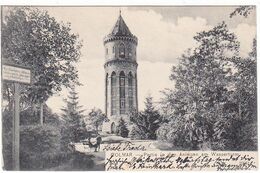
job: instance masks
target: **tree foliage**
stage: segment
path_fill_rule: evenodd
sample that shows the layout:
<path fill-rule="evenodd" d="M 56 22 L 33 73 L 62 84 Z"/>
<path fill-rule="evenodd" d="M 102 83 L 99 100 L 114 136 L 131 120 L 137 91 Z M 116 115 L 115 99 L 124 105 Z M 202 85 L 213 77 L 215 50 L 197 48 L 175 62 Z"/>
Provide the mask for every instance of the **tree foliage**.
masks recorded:
<path fill-rule="evenodd" d="M 61 91 L 62 86 L 69 87 L 76 84 L 79 84 L 77 70 L 74 64 L 79 61 L 80 55 L 81 42 L 79 41 L 78 36 L 72 33 L 71 32 L 70 24 L 59 23 L 45 11 L 41 11 L 35 8 L 16 7 L 11 9 L 7 15 L 4 18 L 2 29 L 2 52 L 3 62 L 12 63 L 29 67 L 32 70 L 33 84 L 25 87 L 23 89 L 21 101 L 34 103 L 41 102 L 41 103 L 45 101 L 56 92 Z M 7 82 L 3 87 L 4 98 L 10 98 L 10 94 L 12 93 L 12 86 Z"/>
<path fill-rule="evenodd" d="M 62 141 L 64 146 L 67 146 L 69 142 L 77 142 L 81 139 L 84 139 L 84 135 L 86 131 L 86 125 L 84 121 L 84 116 L 82 106 L 79 105 L 78 98 L 79 100 L 78 94 L 75 90 L 75 88 L 72 88 L 69 92 L 68 98 L 66 99 L 64 99 L 66 106 L 62 108 L 62 117 L 63 121 L 62 136 Z"/>
<path fill-rule="evenodd" d="M 156 130 L 159 128 L 161 121 L 162 123 L 162 118 L 158 111 L 155 108 L 153 105 L 152 97 L 150 96 L 149 95 L 146 99 L 145 103 L 145 107 L 144 111 L 138 112 L 134 111 L 130 113 L 130 120 L 133 124 L 133 126 L 134 126 L 132 130 L 131 135 L 132 138 L 141 139 L 155 139 L 157 138 L 156 134 Z"/>
<path fill-rule="evenodd" d="M 237 15 L 242 15 L 240 16 L 248 17 L 252 11 L 254 8 L 255 10 L 255 6 L 241 6 L 237 8 L 230 14 L 230 16 L 231 18 Z"/>
<path fill-rule="evenodd" d="M 44 126 L 39 126 L 39 116 L 34 115 L 33 107 L 29 107 L 21 112 L 20 113 L 21 138 L 26 138 L 21 140 L 21 145 L 22 149 L 21 155 L 22 161 L 21 165 L 21 169 L 36 169 L 38 164 L 39 168 L 44 168 L 48 167 L 47 160 L 53 157 L 59 157 L 60 153 L 59 154 L 60 136 L 60 128 L 61 122 L 57 114 L 52 113 L 51 109 L 46 105 L 44 105 L 44 109 L 43 111 L 45 116 Z M 14 112 L 7 109 L 2 110 L 2 122 L 3 124 L 2 129 L 3 153 L 4 169 L 9 170 L 13 170 L 12 163 L 12 147 L 13 125 L 13 116 Z M 47 151 L 42 155 L 43 152 L 39 152 L 35 151 L 35 147 L 39 147 L 39 143 L 43 142 L 42 148 Z M 46 147 L 48 146 L 53 148 L 54 144 L 56 148 L 55 152 L 50 148 Z M 54 164 L 54 162 L 49 164 L 50 168 Z M 40 154 L 43 157 L 39 157 Z M 34 164 L 36 165 L 32 165 L 32 161 Z M 52 131 L 52 133 L 49 132 Z"/>
<path fill-rule="evenodd" d="M 108 120 L 106 116 L 101 110 L 102 109 L 98 109 L 94 108 L 90 111 L 92 112 L 89 112 L 88 117 L 88 123 L 87 125 L 97 133 L 99 132 L 97 131 L 100 131 L 102 126 L 105 121 L 109 121 Z"/>
<path fill-rule="evenodd" d="M 116 129 L 116 134 L 125 138 L 128 137 L 129 131 L 127 127 L 127 125 L 123 118 L 120 118 L 119 123 L 118 121 L 118 125 Z"/>
<path fill-rule="evenodd" d="M 23 125 L 31 125 L 40 124 L 39 121 L 40 123 L 39 109 L 34 107 L 30 106 L 20 112 L 20 124 Z M 43 106 L 43 112 L 44 118 L 43 122 L 46 124 L 57 126 L 61 125 L 59 124 L 61 123 L 58 115 L 52 112 L 52 110 L 47 106 L 49 105 L 45 104 Z M 34 110 L 35 109 L 37 110 Z"/>
<path fill-rule="evenodd" d="M 44 170 L 53 168 L 63 164 L 69 160 L 70 158 L 67 152 L 61 152 L 61 145 L 60 141 L 61 139 L 60 128 L 56 126 L 44 124 L 45 125 L 37 125 L 21 126 L 20 155 L 20 170 Z"/>
<path fill-rule="evenodd" d="M 175 82 L 175 88 L 164 91 L 165 97 L 162 102 L 167 107 L 173 110 L 168 123 L 164 124 L 157 132 L 162 139 L 172 142 L 177 147 L 181 147 L 184 149 L 207 149 L 230 150 L 239 150 L 238 143 L 241 138 L 238 132 L 241 125 L 250 119 L 245 112 L 241 112 L 243 102 L 244 107 L 247 111 L 251 110 L 256 112 L 256 105 L 253 100 L 256 96 L 256 91 L 254 87 L 256 87 L 255 63 L 247 58 L 244 59 L 238 56 L 239 50 L 239 43 L 236 39 L 235 35 L 229 31 L 225 23 L 222 23 L 208 31 L 204 31 L 197 34 L 194 38 L 197 42 L 198 46 L 194 49 L 189 51 L 181 57 L 179 65 L 173 67 L 170 79 Z M 252 95 L 245 94 L 239 97 L 239 94 L 243 94 L 239 88 L 251 91 Z M 251 113 L 252 117 L 256 118 L 256 114 Z M 251 99 L 246 99 L 248 95 Z M 246 101 L 252 99 L 250 103 Z M 240 120 L 244 117 L 243 121 Z"/>

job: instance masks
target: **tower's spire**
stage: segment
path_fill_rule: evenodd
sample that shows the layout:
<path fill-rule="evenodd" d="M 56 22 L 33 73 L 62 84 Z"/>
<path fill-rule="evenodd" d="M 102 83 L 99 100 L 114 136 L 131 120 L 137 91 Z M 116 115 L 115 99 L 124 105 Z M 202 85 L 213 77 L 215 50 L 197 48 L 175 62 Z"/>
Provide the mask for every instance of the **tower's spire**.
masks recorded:
<path fill-rule="evenodd" d="M 116 23 L 113 28 L 111 33 L 110 34 L 110 35 L 119 36 L 133 36 L 129 29 L 124 21 L 122 16 L 121 15 L 121 8 L 119 8 L 119 16 Z"/>

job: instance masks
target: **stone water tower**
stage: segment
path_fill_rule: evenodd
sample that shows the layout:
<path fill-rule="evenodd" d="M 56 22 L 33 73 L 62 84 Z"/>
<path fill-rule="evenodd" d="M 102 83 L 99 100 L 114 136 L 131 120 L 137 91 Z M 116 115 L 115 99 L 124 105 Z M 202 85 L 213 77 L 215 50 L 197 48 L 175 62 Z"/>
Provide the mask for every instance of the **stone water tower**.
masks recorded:
<path fill-rule="evenodd" d="M 120 12 L 118 19 L 111 32 L 104 38 L 105 56 L 105 62 L 104 66 L 105 72 L 105 112 L 107 116 L 110 121 L 102 128 L 106 131 L 108 131 L 111 133 L 115 133 L 115 129 L 118 121 L 121 117 L 124 118 L 128 118 L 128 112 L 132 109 L 138 110 L 137 89 L 137 67 L 138 65 L 136 61 L 136 49 L 138 41 L 137 37 L 132 34 L 123 19 Z"/>

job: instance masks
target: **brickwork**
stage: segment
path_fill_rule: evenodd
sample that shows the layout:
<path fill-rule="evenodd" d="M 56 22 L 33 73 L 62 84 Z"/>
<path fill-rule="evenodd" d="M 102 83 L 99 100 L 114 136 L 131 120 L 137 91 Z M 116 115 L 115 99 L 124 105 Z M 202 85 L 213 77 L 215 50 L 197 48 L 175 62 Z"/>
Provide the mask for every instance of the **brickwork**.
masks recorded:
<path fill-rule="evenodd" d="M 132 108 L 138 109 L 137 92 L 137 66 L 136 57 L 137 37 L 131 34 L 130 30 L 128 28 L 120 15 L 118 20 L 114 28 L 112 33 L 105 37 L 104 41 L 105 55 L 105 62 L 104 66 L 105 72 L 105 110 L 106 114 L 111 121 L 105 125 L 108 127 L 105 127 L 106 131 L 111 131 L 111 124 L 113 123 L 117 124 L 117 121 L 122 117 L 129 120 L 128 113 Z"/>

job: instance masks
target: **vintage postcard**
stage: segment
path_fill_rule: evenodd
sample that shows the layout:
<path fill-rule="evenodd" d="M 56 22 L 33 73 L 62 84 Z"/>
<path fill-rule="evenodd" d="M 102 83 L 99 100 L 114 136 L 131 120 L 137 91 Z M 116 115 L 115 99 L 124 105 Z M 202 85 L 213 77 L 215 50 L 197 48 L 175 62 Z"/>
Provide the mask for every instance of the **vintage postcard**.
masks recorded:
<path fill-rule="evenodd" d="M 257 37 L 256 5 L 244 5 L 148 6 L 123 5 L 111 6 L 15 6 L 1 5 L 1 87 L 2 149 L 1 153 L 3 170 L 39 171 L 110 171 L 114 170 L 149 171 L 159 170 L 164 171 L 203 171 L 258 170 L 257 95 Z"/>

